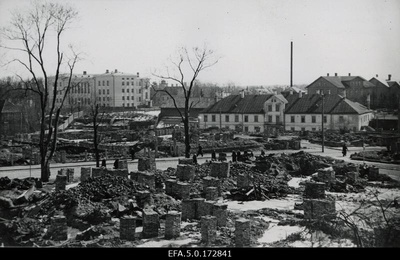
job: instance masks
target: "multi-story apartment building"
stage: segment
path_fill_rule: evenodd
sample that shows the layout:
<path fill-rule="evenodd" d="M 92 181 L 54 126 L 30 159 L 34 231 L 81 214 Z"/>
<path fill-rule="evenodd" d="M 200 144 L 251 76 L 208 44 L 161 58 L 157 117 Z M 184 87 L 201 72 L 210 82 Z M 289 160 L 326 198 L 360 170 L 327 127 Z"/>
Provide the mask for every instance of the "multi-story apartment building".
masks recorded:
<path fill-rule="evenodd" d="M 240 95 L 231 95 L 222 99 L 204 110 L 199 115 L 199 127 L 203 129 L 210 127 L 226 128 L 240 132 L 261 132 L 274 133 L 279 129 L 283 128 L 284 111 L 287 101 L 282 95 L 278 94 L 246 95 L 243 90 Z"/>
<path fill-rule="evenodd" d="M 112 72 L 106 70 L 105 74 L 98 74 L 88 75 L 85 70 L 82 75 L 73 75 L 72 80 L 72 86 L 64 103 L 64 108 L 75 108 L 79 109 L 94 104 L 99 104 L 100 106 L 121 107 L 137 107 L 141 105 L 150 105 L 150 83 L 148 78 L 140 78 L 139 73 L 135 74 L 125 74 L 116 70 Z M 59 105 L 65 92 L 65 88 L 68 83 L 68 77 L 60 77 L 59 82 L 59 89 L 56 98 L 56 104 Z"/>

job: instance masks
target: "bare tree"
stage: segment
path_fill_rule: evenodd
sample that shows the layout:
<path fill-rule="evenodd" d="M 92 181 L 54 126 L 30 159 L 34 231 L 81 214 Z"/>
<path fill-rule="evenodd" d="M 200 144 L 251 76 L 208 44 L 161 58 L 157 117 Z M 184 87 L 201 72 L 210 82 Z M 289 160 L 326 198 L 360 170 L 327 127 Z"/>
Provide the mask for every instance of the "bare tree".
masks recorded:
<path fill-rule="evenodd" d="M 41 158 L 41 180 L 45 182 L 49 180 L 50 172 L 49 168 L 52 157 L 56 148 L 58 124 L 60 113 L 65 100 L 71 86 L 71 81 L 75 65 L 79 59 L 79 55 L 73 51 L 71 45 L 72 56 L 69 58 L 63 50 L 63 36 L 70 23 L 76 19 L 78 13 L 71 7 L 57 3 L 46 3 L 34 2 L 28 11 L 24 11 L 18 10 L 12 15 L 10 27 L 2 29 L 2 34 L 13 44 L 8 46 L 4 45 L 0 47 L 23 54 L 23 58 L 15 58 L 11 61 L 19 63 L 29 74 L 32 80 L 25 81 L 19 76 L 22 81 L 24 81 L 27 89 L 37 94 L 40 100 L 40 126 L 39 147 Z M 67 77 L 67 84 L 62 87 L 58 86 L 62 76 L 60 71 L 65 64 L 69 72 L 63 76 Z M 55 65 L 48 61 L 46 54 L 53 53 L 56 60 Z M 50 77 L 51 70 L 46 67 L 50 66 L 55 69 L 54 76 Z M 57 107 L 56 98 L 61 95 L 61 102 Z"/>
<path fill-rule="evenodd" d="M 200 72 L 214 65 L 218 62 L 218 59 L 214 57 L 214 51 L 210 50 L 205 46 L 204 48 L 195 47 L 190 54 L 186 48 L 182 48 L 178 53 L 179 56 L 177 61 L 171 61 L 174 70 L 177 75 L 171 75 L 168 68 L 167 69 L 166 75 L 162 75 L 153 73 L 154 76 L 167 80 L 171 80 L 179 84 L 183 91 L 185 103 L 183 113 L 179 108 L 177 103 L 176 96 L 172 95 L 167 89 L 159 89 L 155 90 L 155 93 L 164 92 L 170 97 L 182 120 L 184 126 L 185 146 L 185 157 L 190 158 L 190 132 L 189 117 L 191 108 L 195 105 L 194 102 L 191 102 L 192 91 Z M 188 76 L 189 83 L 187 86 L 185 76 Z M 188 72 L 185 71 L 187 67 Z"/>

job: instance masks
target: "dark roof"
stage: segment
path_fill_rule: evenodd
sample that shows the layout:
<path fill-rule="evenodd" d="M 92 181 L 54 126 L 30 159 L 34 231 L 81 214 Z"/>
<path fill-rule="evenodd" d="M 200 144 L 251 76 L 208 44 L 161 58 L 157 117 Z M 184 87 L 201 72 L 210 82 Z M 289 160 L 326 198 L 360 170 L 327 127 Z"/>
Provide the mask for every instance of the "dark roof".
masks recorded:
<path fill-rule="evenodd" d="M 369 82 L 370 82 L 376 86 L 377 87 L 381 87 L 388 88 L 389 86 L 389 85 L 386 80 L 383 80 L 376 77 L 374 77 L 370 79 Z"/>
<path fill-rule="evenodd" d="M 1 113 L 17 113 L 21 112 L 21 106 L 17 105 L 16 105 L 10 101 L 6 100 L 2 100 L 2 101 L 0 99 L 0 109 Z M 2 102 L 3 101 L 3 104 Z"/>
<path fill-rule="evenodd" d="M 202 113 L 240 113 L 253 114 L 264 113 L 264 103 L 274 95 L 272 94 L 265 94 L 261 95 L 245 95 L 243 99 L 240 95 L 231 95 L 210 106 L 202 111 Z M 275 95 L 284 102 L 286 100 L 283 95 Z"/>
<path fill-rule="evenodd" d="M 317 94 L 307 95 L 303 95 L 300 99 L 298 94 L 294 95 L 290 95 L 286 97 L 289 103 L 287 105 L 285 111 L 286 114 L 322 114 L 322 97 Z M 356 102 L 351 101 L 339 95 L 326 95 L 324 99 L 324 112 L 332 114 L 363 114 L 371 111 L 364 106 Z"/>
<path fill-rule="evenodd" d="M 327 81 L 336 87 L 339 88 L 345 89 L 348 84 L 347 82 L 351 81 L 357 78 L 361 79 L 363 82 L 363 86 L 368 88 L 369 87 L 373 87 L 374 85 L 362 77 L 358 76 L 321 76 L 316 80 L 306 87 L 307 88 L 315 82 L 319 80 L 319 79 L 323 79 Z"/>

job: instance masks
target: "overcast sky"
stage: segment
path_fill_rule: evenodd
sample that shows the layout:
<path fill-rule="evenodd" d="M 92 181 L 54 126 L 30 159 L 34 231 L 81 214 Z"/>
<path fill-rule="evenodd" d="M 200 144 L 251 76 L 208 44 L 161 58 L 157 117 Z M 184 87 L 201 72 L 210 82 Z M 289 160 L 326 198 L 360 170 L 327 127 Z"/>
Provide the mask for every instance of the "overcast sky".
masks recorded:
<path fill-rule="evenodd" d="M 151 74 L 155 70 L 161 69 L 168 65 L 168 59 L 180 47 L 190 48 L 207 44 L 220 58 L 218 63 L 200 74 L 200 81 L 224 85 L 230 83 L 243 86 L 256 85 L 290 85 L 290 41 L 294 44 L 293 84 L 308 84 L 325 73 L 344 75 L 352 74 L 362 76 L 368 80 L 376 74 L 386 78 L 389 73 L 395 79 L 400 79 L 400 0 L 394 0 L 200 0 L 64 0 L 77 8 L 80 18 L 69 32 L 67 40 L 77 46 L 85 53 L 85 59 L 77 65 L 75 72 L 104 73 L 106 69 L 132 73 L 140 72 L 142 76 L 147 76 L 157 81 Z M 0 26 L 6 26 L 9 22 L 11 10 L 27 5 L 31 1 L 19 0 L 0 0 Z M 22 72 L 15 66 L 0 67 L 0 77 Z M 3 62 L 13 56 L 9 53 L 0 56 Z"/>

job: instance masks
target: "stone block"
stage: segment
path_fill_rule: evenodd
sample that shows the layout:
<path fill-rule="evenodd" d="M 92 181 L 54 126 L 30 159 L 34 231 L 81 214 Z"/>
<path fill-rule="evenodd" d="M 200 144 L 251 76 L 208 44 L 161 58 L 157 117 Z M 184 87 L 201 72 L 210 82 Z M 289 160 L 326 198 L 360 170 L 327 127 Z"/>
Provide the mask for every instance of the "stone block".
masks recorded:
<path fill-rule="evenodd" d="M 176 211 L 170 211 L 166 214 L 165 227 L 165 238 L 168 239 L 178 238 L 180 236 L 181 224 L 181 213 Z"/>
<path fill-rule="evenodd" d="M 159 215 L 154 211 L 149 209 L 145 209 L 144 211 L 143 209 L 143 230 L 142 235 L 143 233 L 143 238 L 149 238 L 158 237 L 159 230 L 160 224 L 159 219 Z"/>
<path fill-rule="evenodd" d="M 74 168 L 67 168 L 66 171 L 67 178 L 67 182 L 70 183 L 74 181 Z"/>
<path fill-rule="evenodd" d="M 80 181 L 83 182 L 88 180 L 91 176 L 92 172 L 91 173 L 91 168 L 89 167 L 81 167 L 81 172 Z"/>
<path fill-rule="evenodd" d="M 228 162 L 212 162 L 211 165 L 211 169 L 210 176 L 214 177 L 223 178 L 227 178 L 229 177 L 230 167 L 230 163 Z"/>
<path fill-rule="evenodd" d="M 180 182 L 178 181 L 175 186 L 176 188 L 176 192 L 175 197 L 178 199 L 186 199 L 190 198 L 190 191 L 191 185 L 188 183 L 184 182 Z"/>
<path fill-rule="evenodd" d="M 176 177 L 181 181 L 193 181 L 195 176 L 195 168 L 193 165 L 183 164 L 178 164 L 177 166 L 176 173 Z"/>
<path fill-rule="evenodd" d="M 356 182 L 359 178 L 359 172 L 347 172 L 345 175 L 346 179 L 348 179 L 352 184 L 352 182 Z"/>
<path fill-rule="evenodd" d="M 149 171 L 156 170 L 156 162 L 154 157 L 147 157 L 143 158 L 139 158 L 138 163 L 138 171 Z"/>
<path fill-rule="evenodd" d="M 204 216 L 202 217 L 201 218 L 201 241 L 207 246 L 211 246 L 215 242 L 217 233 L 217 220 L 215 216 Z"/>
<path fill-rule="evenodd" d="M 213 201 L 207 201 L 201 200 L 203 201 L 198 201 L 197 206 L 197 212 L 196 219 L 198 219 L 202 217 L 202 216 L 213 215 L 213 211 L 215 202 Z"/>
<path fill-rule="evenodd" d="M 150 191 L 144 190 L 146 191 L 138 191 L 136 194 L 136 200 L 139 207 L 144 208 L 148 207 L 149 206 L 153 205 L 154 201 L 151 195 Z"/>
<path fill-rule="evenodd" d="M 336 180 L 335 176 L 335 172 L 332 167 L 331 167 L 324 169 L 320 169 L 318 172 L 318 180 L 327 184 L 333 184 Z"/>
<path fill-rule="evenodd" d="M 136 217 L 130 216 L 125 216 L 120 219 L 120 239 L 124 240 L 133 241 L 135 240 L 136 224 Z"/>
<path fill-rule="evenodd" d="M 220 180 L 217 178 L 209 176 L 207 176 L 203 178 L 203 192 L 206 193 L 206 192 L 207 187 L 217 187 L 218 191 L 218 196 L 222 195 L 221 194 Z"/>
<path fill-rule="evenodd" d="M 119 160 L 118 163 L 118 169 L 123 169 L 128 170 L 128 164 L 127 160 Z"/>
<path fill-rule="evenodd" d="M 217 219 L 217 226 L 226 226 L 227 222 L 228 212 L 227 208 L 229 207 L 226 204 L 216 203 L 214 205 L 213 203 L 212 215 L 216 217 Z"/>
<path fill-rule="evenodd" d="M 144 184 L 148 186 L 152 189 L 155 189 L 155 174 L 150 172 L 140 172 L 138 178 L 138 182 Z"/>
<path fill-rule="evenodd" d="M 336 215 L 335 200 L 319 199 L 304 199 L 303 202 L 304 218 L 307 219 L 330 219 L 335 217 Z"/>
<path fill-rule="evenodd" d="M 369 167 L 368 170 L 368 180 L 370 181 L 374 181 L 379 180 L 379 168 L 375 167 Z"/>
<path fill-rule="evenodd" d="M 56 191 L 65 190 L 66 188 L 67 180 L 67 176 L 65 175 L 57 175 L 55 181 L 55 189 Z"/>
<path fill-rule="evenodd" d="M 175 195 L 175 191 L 177 180 L 175 179 L 167 179 L 165 182 L 165 193 L 168 195 L 173 196 Z"/>
<path fill-rule="evenodd" d="M 250 220 L 242 218 L 240 218 L 235 221 L 235 246 L 238 247 L 249 247 L 251 242 L 251 225 Z"/>
<path fill-rule="evenodd" d="M 306 182 L 305 184 L 304 197 L 307 198 L 325 198 L 325 192 L 326 184 L 322 182 Z"/>
<path fill-rule="evenodd" d="M 217 187 L 211 187 L 211 186 L 206 188 L 206 192 L 205 196 L 206 200 L 217 200 L 218 196 L 218 191 Z"/>

